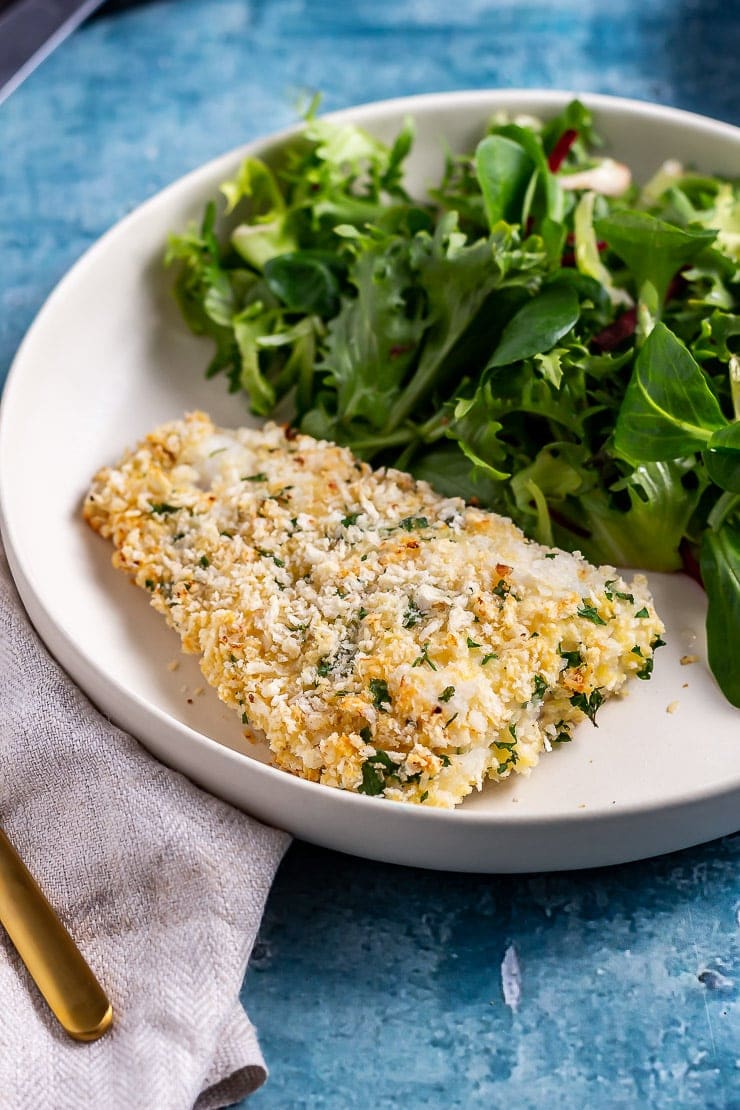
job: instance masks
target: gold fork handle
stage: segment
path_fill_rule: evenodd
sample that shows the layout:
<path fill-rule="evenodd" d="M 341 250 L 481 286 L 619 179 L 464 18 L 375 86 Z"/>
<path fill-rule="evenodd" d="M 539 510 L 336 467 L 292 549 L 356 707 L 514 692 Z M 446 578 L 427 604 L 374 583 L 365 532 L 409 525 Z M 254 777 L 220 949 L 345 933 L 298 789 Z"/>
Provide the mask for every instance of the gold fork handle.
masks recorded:
<path fill-rule="evenodd" d="M 93 1041 L 102 1036 L 112 1024 L 112 1007 L 96 978 L 34 879 L 4 833 L 0 829 L 0 920 L 29 972 L 52 1011 L 68 1034 L 79 1041 Z"/>

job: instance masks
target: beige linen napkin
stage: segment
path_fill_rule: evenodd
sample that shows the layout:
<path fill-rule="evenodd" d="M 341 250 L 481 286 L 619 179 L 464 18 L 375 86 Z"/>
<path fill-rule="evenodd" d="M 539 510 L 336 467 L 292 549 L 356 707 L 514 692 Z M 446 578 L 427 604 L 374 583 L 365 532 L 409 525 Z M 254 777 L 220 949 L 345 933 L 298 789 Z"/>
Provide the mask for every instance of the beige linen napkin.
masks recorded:
<path fill-rule="evenodd" d="M 109 723 L 88 701 L 44 649 L 23 612 L 0 547 L 0 822 L 58 911 L 113 1001 L 115 1028 L 99 1042 L 85 1046 L 69 1040 L 56 1025 L 0 928 L 0 1105 L 9 1110 L 153 1110 L 205 1110 L 238 1101 L 265 1081 L 266 1070 L 253 1027 L 239 1003 L 239 990 L 273 876 L 289 840 L 286 834 L 267 828 L 201 790 L 148 755 L 132 738 Z"/>

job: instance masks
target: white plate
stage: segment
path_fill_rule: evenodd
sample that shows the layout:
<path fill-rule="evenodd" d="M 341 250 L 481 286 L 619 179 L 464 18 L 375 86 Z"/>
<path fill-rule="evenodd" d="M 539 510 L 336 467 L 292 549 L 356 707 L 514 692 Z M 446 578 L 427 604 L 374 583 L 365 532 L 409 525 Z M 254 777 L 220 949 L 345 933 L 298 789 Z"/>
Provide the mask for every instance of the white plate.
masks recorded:
<path fill-rule="evenodd" d="M 167 232 L 193 219 L 246 152 L 264 154 L 285 135 L 225 155 L 175 183 L 124 220 L 91 248 L 52 294 L 21 346 L 7 384 L 0 424 L 3 534 L 11 567 L 30 615 L 50 649 L 102 710 L 141 739 L 158 757 L 243 809 L 313 842 L 371 858 L 434 868 L 492 872 L 575 868 L 625 861 L 688 846 L 735 830 L 740 823 L 740 715 L 725 702 L 707 669 L 703 628 L 705 608 L 702 590 L 685 576 L 650 576 L 656 603 L 667 624 L 669 645 L 659 653 L 652 682 L 632 682 L 628 697 L 605 705 L 596 731 L 587 722 L 578 728 L 574 743 L 544 758 L 532 777 L 490 787 L 450 812 L 385 802 L 303 782 L 267 765 L 268 753 L 246 746 L 237 720 L 204 685 L 192 657 L 172 673 L 166 663 L 179 656 L 178 641 L 146 601 L 110 564 L 110 549 L 80 521 L 80 503 L 91 475 L 159 422 L 201 406 L 227 427 L 247 421 L 242 399 L 227 395 L 222 381 L 203 381 L 209 346 L 190 337 L 178 317 L 160 261 Z M 510 91 L 434 95 L 365 106 L 334 117 L 355 120 L 388 139 L 407 113 L 415 117 L 419 135 L 410 168 L 417 189 L 434 179 L 441 169 L 443 136 L 457 149 L 470 149 L 495 108 L 551 116 L 570 94 Z M 611 149 L 645 178 L 664 159 L 675 156 L 708 171 L 736 173 L 740 156 L 740 130 L 685 113 L 596 95 L 588 98 Z M 692 666 L 680 666 L 679 657 L 688 652 L 700 658 Z"/>

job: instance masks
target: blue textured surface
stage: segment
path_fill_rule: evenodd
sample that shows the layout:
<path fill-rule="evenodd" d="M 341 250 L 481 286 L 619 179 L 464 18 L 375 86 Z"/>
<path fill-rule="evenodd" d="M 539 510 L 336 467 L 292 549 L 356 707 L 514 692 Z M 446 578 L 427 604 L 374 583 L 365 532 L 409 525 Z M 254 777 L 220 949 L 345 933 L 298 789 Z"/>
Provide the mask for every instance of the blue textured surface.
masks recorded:
<path fill-rule="evenodd" d="M 357 861 L 302 845 L 294 846 L 278 876 L 243 994 L 273 1074 L 251 1105 L 267 1107 L 472 1106 L 561 1107 L 661 1106 L 740 1107 L 740 951 L 739 837 L 667 858 L 597 873 L 515 878 L 436 875 Z M 163 0 L 95 20 L 63 45 L 0 110 L 0 380 L 43 298 L 80 253 L 117 219 L 164 184 L 222 150 L 292 122 L 294 96 L 304 88 L 321 88 L 328 108 L 406 93 L 483 86 L 559 86 L 655 99 L 740 123 L 737 66 L 740 55 L 740 6 L 731 0 L 562 0 L 556 6 L 543 0 L 359 0 L 341 5 L 330 0 Z"/>

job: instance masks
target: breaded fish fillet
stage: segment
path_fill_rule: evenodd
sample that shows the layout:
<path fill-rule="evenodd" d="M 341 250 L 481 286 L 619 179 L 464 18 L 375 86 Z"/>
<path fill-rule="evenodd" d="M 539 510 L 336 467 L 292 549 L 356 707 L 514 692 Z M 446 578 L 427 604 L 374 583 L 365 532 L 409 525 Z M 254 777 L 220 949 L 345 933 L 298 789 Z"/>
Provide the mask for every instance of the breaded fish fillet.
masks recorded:
<path fill-rule="evenodd" d="M 594 568 L 585 559 L 530 542 L 509 520 L 436 494 L 430 486 L 396 470 L 373 470 L 345 449 L 269 424 L 261 429 L 220 430 L 201 412 L 158 428 L 117 465 L 96 475 L 83 510 L 88 523 L 115 544 L 114 565 L 130 574 L 181 637 L 184 650 L 200 654 L 204 676 L 242 717 L 246 733 L 266 737 L 278 766 L 310 780 L 368 794 L 449 808 L 485 781 L 531 770 L 543 750 L 570 739 L 572 725 L 595 712 L 632 675 L 648 677 L 663 628 L 641 575 L 628 584 L 610 567 Z"/>

